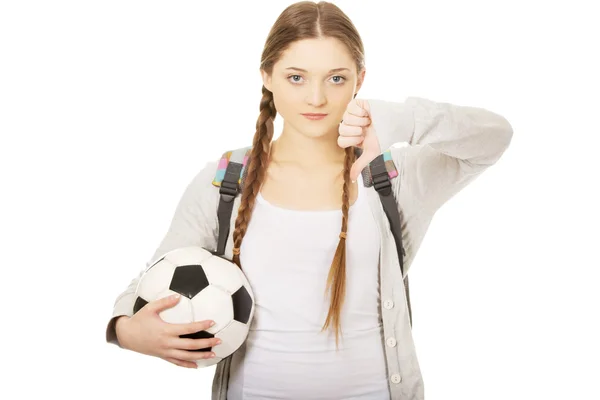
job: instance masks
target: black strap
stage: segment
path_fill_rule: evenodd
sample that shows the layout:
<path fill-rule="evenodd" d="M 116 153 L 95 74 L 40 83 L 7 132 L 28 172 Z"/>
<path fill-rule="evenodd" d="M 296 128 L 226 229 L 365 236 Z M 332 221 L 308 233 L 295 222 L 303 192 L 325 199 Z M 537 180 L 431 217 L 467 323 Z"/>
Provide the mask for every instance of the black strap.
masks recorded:
<path fill-rule="evenodd" d="M 231 217 L 233 208 L 234 200 L 239 193 L 239 182 L 241 170 L 243 166 L 241 163 L 230 161 L 229 160 L 219 192 L 220 194 L 220 200 L 217 212 L 219 226 L 218 233 L 218 238 L 217 249 L 213 254 L 220 256 L 224 254 L 227 241 L 229 234 Z"/>
<path fill-rule="evenodd" d="M 406 253 L 402 243 L 401 219 L 396 200 L 393 193 L 389 174 L 385 166 L 385 162 L 383 158 L 383 154 L 381 154 L 370 163 L 370 167 L 373 185 L 380 197 L 385 213 L 389 221 L 392 233 L 397 249 L 401 273 L 404 277 L 404 284 L 411 326 L 412 328 L 412 312 L 410 299 L 408 275 L 404 276 L 404 257 Z"/>

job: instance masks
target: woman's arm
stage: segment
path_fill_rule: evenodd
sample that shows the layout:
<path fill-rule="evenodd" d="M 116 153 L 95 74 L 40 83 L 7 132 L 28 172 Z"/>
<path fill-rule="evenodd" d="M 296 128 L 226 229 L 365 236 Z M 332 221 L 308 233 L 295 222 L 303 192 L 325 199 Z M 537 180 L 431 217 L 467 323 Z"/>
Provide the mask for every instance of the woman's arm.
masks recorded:
<path fill-rule="evenodd" d="M 408 148 L 393 152 L 401 179 L 399 190 L 408 190 L 416 201 L 433 212 L 499 159 L 510 144 L 513 134 L 513 130 L 509 122 L 502 116 L 481 108 L 437 102 L 423 98 L 410 97 L 404 102 L 392 102 L 380 100 L 369 100 L 371 118 L 382 150 L 386 150 L 396 143 L 405 142 L 409 144 Z"/>
<path fill-rule="evenodd" d="M 216 248 L 216 234 L 218 227 L 217 211 L 218 201 L 218 190 L 211 184 L 217 168 L 217 162 L 211 162 L 206 165 L 191 181 L 184 192 L 175 210 L 169 229 L 150 260 L 146 264 L 146 268 L 159 257 L 170 251 L 180 247 L 189 246 L 200 246 L 210 250 Z M 135 300 L 135 291 L 140 278 L 144 271 L 145 267 L 130 283 L 122 293 L 118 295 L 114 304 L 112 316 L 107 326 L 106 333 L 106 341 L 119 345 L 115 329 L 116 321 L 120 316 L 132 317 Z"/>

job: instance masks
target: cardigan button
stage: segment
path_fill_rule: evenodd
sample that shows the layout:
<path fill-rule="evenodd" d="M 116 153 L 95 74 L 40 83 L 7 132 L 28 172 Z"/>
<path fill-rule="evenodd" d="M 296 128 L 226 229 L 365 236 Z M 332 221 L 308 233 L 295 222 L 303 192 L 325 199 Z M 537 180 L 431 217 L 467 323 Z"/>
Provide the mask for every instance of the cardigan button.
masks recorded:
<path fill-rule="evenodd" d="M 396 384 L 397 384 L 401 382 L 401 376 L 398 374 L 395 374 L 391 375 L 391 381 Z"/>
<path fill-rule="evenodd" d="M 384 308 L 387 309 L 392 309 L 394 306 L 394 302 L 391 300 L 386 300 L 384 303 Z"/>
<path fill-rule="evenodd" d="M 397 343 L 395 338 L 391 337 L 389 338 L 388 338 L 386 342 L 388 346 L 393 347 L 395 347 Z"/>

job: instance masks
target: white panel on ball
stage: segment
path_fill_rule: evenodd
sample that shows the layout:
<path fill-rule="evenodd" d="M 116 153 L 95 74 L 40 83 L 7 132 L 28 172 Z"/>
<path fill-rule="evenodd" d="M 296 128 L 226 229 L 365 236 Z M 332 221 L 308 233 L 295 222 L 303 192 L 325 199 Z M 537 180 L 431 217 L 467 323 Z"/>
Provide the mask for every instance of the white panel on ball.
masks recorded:
<path fill-rule="evenodd" d="M 218 287 L 226 291 L 231 294 L 238 290 L 242 286 L 243 282 L 241 276 L 241 272 L 237 266 L 231 262 L 217 256 L 213 256 L 210 262 L 202 264 L 204 270 L 210 284 Z"/>
<path fill-rule="evenodd" d="M 233 319 L 233 307 L 231 295 L 216 287 L 211 284 L 191 299 L 191 303 L 194 321 L 212 320 L 215 321 L 215 325 L 205 331 L 213 334 L 227 326 Z"/>
<path fill-rule="evenodd" d="M 138 283 L 137 294 L 145 300 L 149 302 L 157 299 L 159 294 L 169 289 L 169 285 L 171 281 L 175 267 L 173 264 L 165 260 L 159 262 L 154 264 L 143 274 Z"/>
<path fill-rule="evenodd" d="M 197 246 L 191 246 L 189 247 L 185 247 L 179 248 L 169 252 L 165 256 L 165 258 L 175 265 L 179 266 L 188 265 L 200 265 L 206 260 L 213 256 L 209 251 Z"/>
<path fill-rule="evenodd" d="M 249 326 L 234 320 L 228 325 L 214 336 L 222 340 L 221 344 L 213 347 L 212 350 L 215 353 L 216 357 L 227 357 L 240 347 L 245 340 L 248 334 Z"/>
<path fill-rule="evenodd" d="M 200 368 L 205 367 L 207 367 L 215 365 L 223 359 L 215 356 L 214 358 L 204 359 L 195 360 L 195 362 Z"/>
<path fill-rule="evenodd" d="M 176 324 L 189 323 L 194 322 L 193 318 L 193 314 L 191 302 L 187 297 L 181 296 L 179 300 L 175 306 L 166 309 L 160 312 L 159 315 L 164 322 Z M 170 290 L 166 290 L 156 298 L 162 298 L 176 294 L 176 293 Z"/>

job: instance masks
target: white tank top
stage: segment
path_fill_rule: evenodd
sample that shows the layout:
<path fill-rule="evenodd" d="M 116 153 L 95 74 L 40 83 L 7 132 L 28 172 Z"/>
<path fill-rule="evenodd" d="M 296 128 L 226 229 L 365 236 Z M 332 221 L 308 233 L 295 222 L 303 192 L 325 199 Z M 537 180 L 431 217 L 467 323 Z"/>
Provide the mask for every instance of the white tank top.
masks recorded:
<path fill-rule="evenodd" d="M 345 301 L 342 312 L 342 338 L 337 353 L 334 334 L 329 330 L 320 332 L 327 315 L 329 301 L 325 294 L 327 276 L 338 242 L 341 229 L 341 210 L 311 211 L 288 210 L 272 205 L 259 195 L 255 204 L 255 209 L 241 248 L 241 263 L 255 295 L 256 305 L 255 314 L 246 343 L 233 354 L 227 396 L 227 400 L 290 399 L 354 399 L 385 400 L 389 398 L 379 300 L 379 270 L 380 238 L 376 223 L 370 209 L 361 176 L 358 180 L 359 191 L 357 201 L 350 207 L 347 241 L 346 270 L 347 277 Z"/>

